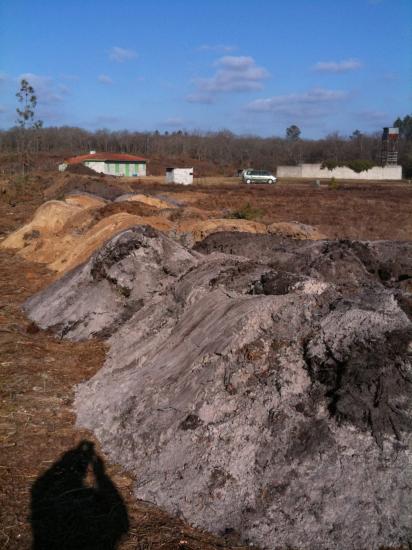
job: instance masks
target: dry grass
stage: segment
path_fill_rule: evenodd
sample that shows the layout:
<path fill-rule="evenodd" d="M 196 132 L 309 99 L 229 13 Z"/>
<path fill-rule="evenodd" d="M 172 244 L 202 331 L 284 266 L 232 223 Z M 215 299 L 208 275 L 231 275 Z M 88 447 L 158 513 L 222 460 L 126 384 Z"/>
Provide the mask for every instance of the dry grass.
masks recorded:
<path fill-rule="evenodd" d="M 314 226 L 331 239 L 342 238 L 370 240 L 412 240 L 412 185 L 405 182 L 394 183 L 360 182 L 340 182 L 338 189 L 330 189 L 325 181 L 318 189 L 312 182 L 284 181 L 275 185 L 248 185 L 240 184 L 238 178 L 209 178 L 208 185 L 197 183 L 187 187 L 155 184 L 142 182 L 135 184 L 134 188 L 146 193 L 176 195 L 180 201 L 186 202 L 192 206 L 210 213 L 213 218 L 217 212 L 226 217 L 250 204 L 250 208 L 262 211 L 260 222 L 267 223 L 296 221 Z M 195 196 L 197 200 L 190 200 L 191 195 Z"/>
<path fill-rule="evenodd" d="M 260 209 L 263 213 L 259 221 L 266 223 L 295 221 L 315 226 L 329 238 L 411 240 L 412 236 L 412 185 L 405 183 L 401 184 L 367 183 L 345 183 L 335 190 L 330 190 L 326 183 L 317 189 L 310 183 L 281 183 L 274 186 L 264 185 L 249 186 L 243 185 L 220 185 L 218 189 L 199 186 L 193 188 L 193 192 L 207 192 L 208 196 L 192 205 L 205 210 L 238 211 L 248 203 L 252 209 Z"/>
<path fill-rule="evenodd" d="M 58 340 L 46 332 L 36 331 L 21 312 L 20 307 L 24 300 L 52 280 L 52 274 L 39 264 L 31 264 L 12 254 L 1 252 L 0 259 L 0 413 L 0 547 L 10 550 L 31 548 L 30 524 L 28 520 L 30 491 L 33 481 L 50 466 L 59 456 L 84 438 L 93 439 L 89 434 L 75 428 L 72 408 L 73 386 L 90 377 L 101 367 L 105 353 L 104 345 L 97 341 L 74 343 Z M 263 211 L 262 221 L 266 223 L 294 220 L 316 226 L 329 237 L 373 239 L 412 239 L 412 187 L 405 184 L 342 184 L 338 190 L 331 190 L 326 186 L 317 189 L 308 184 L 280 184 L 276 186 L 243 186 L 235 182 L 223 182 L 206 183 L 183 189 L 191 208 L 198 208 L 207 213 L 238 210 L 246 203 Z M 172 518 L 155 507 L 135 500 L 132 491 L 134 480 L 117 466 L 108 464 L 106 470 L 119 489 L 127 506 L 131 525 L 128 537 L 121 544 L 121 549 L 158 550 L 162 549 L 215 550 L 222 548 L 241 548 L 232 541 L 220 539 L 192 528 L 179 519 Z M 43 201 L 41 182 L 35 181 L 31 190 L 26 187 L 21 197 L 0 202 L 0 236 L 9 233 L 30 219 L 34 211 Z M 182 193 L 182 188 L 142 182 L 132 187 L 151 194 Z M 121 207 L 113 206 L 104 207 L 111 213 Z M 127 205 L 135 214 L 140 205 Z"/>

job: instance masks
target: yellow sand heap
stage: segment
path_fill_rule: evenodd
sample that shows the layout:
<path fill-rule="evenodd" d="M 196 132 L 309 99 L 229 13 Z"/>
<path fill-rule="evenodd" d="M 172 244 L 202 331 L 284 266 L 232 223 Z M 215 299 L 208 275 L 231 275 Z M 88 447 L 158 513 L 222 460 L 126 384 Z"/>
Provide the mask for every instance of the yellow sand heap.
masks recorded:
<path fill-rule="evenodd" d="M 81 207 L 68 204 L 62 201 L 53 200 L 45 203 L 38 208 L 35 213 L 32 221 L 8 236 L 1 244 L 2 247 L 20 249 L 27 245 L 27 241 L 32 237 L 37 237 L 47 233 L 56 233 L 62 230 L 65 224 L 72 218 L 83 210 Z"/>
<path fill-rule="evenodd" d="M 84 207 L 61 201 L 50 201 L 39 207 L 34 216 L 32 221 L 10 235 L 2 242 L 0 246 L 9 249 L 17 249 L 19 255 L 31 261 L 46 264 L 49 268 L 58 272 L 66 272 L 84 261 L 97 249 L 114 235 L 130 227 L 137 225 L 148 225 L 166 232 L 173 228 L 173 223 L 163 217 L 151 216 L 146 217 L 133 215 L 126 212 L 121 212 L 104 218 L 96 223 L 95 215 L 96 209 L 86 200 L 77 202 Z"/>
<path fill-rule="evenodd" d="M 176 206 L 168 202 L 158 198 L 142 194 L 137 194 L 129 196 L 125 200 L 127 201 L 138 202 L 160 209 L 173 208 L 177 208 Z"/>
<path fill-rule="evenodd" d="M 270 225 L 267 227 L 268 233 L 291 238 L 299 240 L 321 240 L 327 237 L 315 228 L 315 227 L 297 222 L 277 222 Z"/>
<path fill-rule="evenodd" d="M 107 201 L 99 198 L 79 193 L 68 197 L 63 201 L 52 200 L 45 203 L 35 212 L 32 221 L 10 235 L 1 243 L 0 247 L 17 250 L 18 254 L 30 261 L 46 264 L 50 269 L 60 273 L 66 272 L 85 261 L 108 240 L 121 231 L 137 225 L 148 225 L 166 233 L 172 232 L 176 234 L 191 233 L 195 242 L 199 241 L 213 233 L 227 231 L 255 233 L 270 233 L 298 239 L 321 239 L 325 238 L 316 228 L 295 222 L 286 222 L 274 223 L 268 226 L 255 221 L 236 219 L 205 219 L 214 213 L 191 206 L 176 208 L 173 212 L 169 210 L 170 206 L 166 201 L 141 194 L 133 195 L 124 202 L 138 201 L 159 209 L 156 216 L 141 216 L 122 211 L 108 216 Z"/>
<path fill-rule="evenodd" d="M 172 223 L 163 218 L 135 216 L 125 212 L 112 215 L 101 220 L 91 228 L 88 232 L 81 236 L 67 235 L 58 243 L 54 242 L 48 243 L 48 247 L 53 248 L 54 256 L 54 260 L 48 262 L 48 267 L 58 272 L 65 272 L 84 262 L 98 249 L 107 241 L 115 235 L 124 230 L 137 225 L 148 225 L 165 232 L 172 228 Z"/>
<path fill-rule="evenodd" d="M 202 240 L 209 235 L 213 233 L 226 231 L 237 232 L 260 233 L 267 233 L 267 229 L 265 225 L 261 223 L 247 220 L 225 219 L 210 219 L 212 220 L 198 221 L 183 221 L 178 224 L 177 232 L 182 233 L 192 233 L 195 242 Z"/>
<path fill-rule="evenodd" d="M 107 203 L 107 201 L 99 197 L 90 195 L 80 194 L 71 194 L 73 195 L 66 196 L 64 200 L 67 204 L 83 207 L 81 208 L 99 208 L 105 206 Z"/>

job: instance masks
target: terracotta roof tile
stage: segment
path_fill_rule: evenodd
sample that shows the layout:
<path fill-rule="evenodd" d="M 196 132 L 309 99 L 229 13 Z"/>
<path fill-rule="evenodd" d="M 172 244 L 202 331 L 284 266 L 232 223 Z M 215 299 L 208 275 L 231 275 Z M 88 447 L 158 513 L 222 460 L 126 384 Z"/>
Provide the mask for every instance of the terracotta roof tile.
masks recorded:
<path fill-rule="evenodd" d="M 81 163 L 85 161 L 91 160 L 106 161 L 112 161 L 135 162 L 146 162 L 145 158 L 138 156 L 120 153 L 95 153 L 91 154 L 81 155 L 69 158 L 64 161 L 68 164 L 76 164 Z"/>

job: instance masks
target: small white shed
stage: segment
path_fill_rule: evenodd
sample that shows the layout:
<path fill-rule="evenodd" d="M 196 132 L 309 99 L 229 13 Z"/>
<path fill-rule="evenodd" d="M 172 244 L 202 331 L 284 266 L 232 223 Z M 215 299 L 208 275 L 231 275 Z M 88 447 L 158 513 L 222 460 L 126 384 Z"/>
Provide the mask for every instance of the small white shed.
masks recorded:
<path fill-rule="evenodd" d="M 166 168 L 166 176 L 165 181 L 167 184 L 170 183 L 186 185 L 190 185 L 193 184 L 193 168 Z"/>

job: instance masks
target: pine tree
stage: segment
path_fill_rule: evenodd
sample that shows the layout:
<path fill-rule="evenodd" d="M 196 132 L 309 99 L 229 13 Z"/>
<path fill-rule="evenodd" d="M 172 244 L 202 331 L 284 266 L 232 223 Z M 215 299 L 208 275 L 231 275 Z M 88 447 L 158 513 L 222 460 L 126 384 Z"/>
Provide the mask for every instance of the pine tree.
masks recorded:
<path fill-rule="evenodd" d="M 20 150 L 23 176 L 25 174 L 30 164 L 29 153 L 31 142 L 31 138 L 34 136 L 32 130 L 38 130 L 43 127 L 43 122 L 40 120 L 35 121 L 35 110 L 37 103 L 37 97 L 33 88 L 26 79 L 22 79 L 20 83 L 20 88 L 16 95 L 20 104 L 16 109 L 18 117 L 16 122 L 20 130 Z"/>

